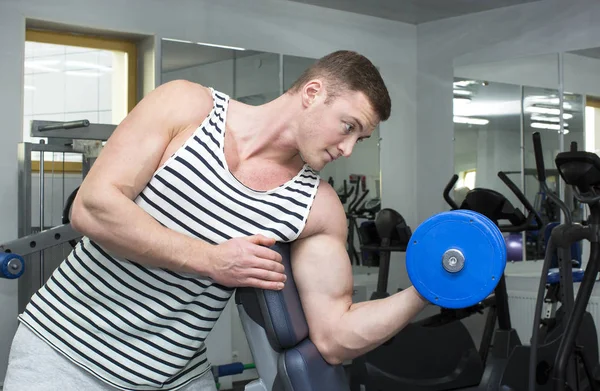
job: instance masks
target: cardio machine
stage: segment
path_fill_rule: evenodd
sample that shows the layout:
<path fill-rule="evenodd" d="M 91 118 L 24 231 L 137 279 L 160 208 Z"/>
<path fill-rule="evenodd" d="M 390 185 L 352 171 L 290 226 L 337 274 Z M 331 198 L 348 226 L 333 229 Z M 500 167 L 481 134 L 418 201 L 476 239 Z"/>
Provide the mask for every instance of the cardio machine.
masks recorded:
<path fill-rule="evenodd" d="M 505 281 L 502 277 L 493 295 L 475 306 L 458 310 L 441 308 L 440 314 L 409 324 L 389 342 L 353 360 L 350 370 L 351 387 L 353 391 L 411 390 L 430 391 L 473 388 L 496 389 L 498 383 L 495 379 L 501 371 L 512 349 L 521 344 L 516 332 L 511 326 Z M 475 189 L 470 191 L 460 206 L 448 195 L 459 177 L 454 176 L 445 188 L 444 198 L 453 209 L 469 209 L 480 213 L 491 219 L 503 232 L 517 232 L 539 229 L 542 220 L 517 187 L 502 173 L 498 174 L 509 188 L 526 206 L 528 213 L 527 217 L 500 193 L 487 189 Z M 399 251 L 393 246 L 389 247 L 391 233 L 397 233 L 395 226 L 401 219 L 390 212 L 384 214 L 382 209 L 376 222 L 382 235 L 380 273 L 377 291 L 373 298 L 385 297 L 387 293 L 387 274 L 381 270 L 387 271 L 391 251 Z M 469 332 L 460 320 L 478 313 L 482 313 L 485 308 L 489 308 L 483 337 L 478 351 Z M 499 225 L 500 220 L 508 220 L 509 224 Z M 494 332 L 496 320 L 500 327 Z M 493 339 L 493 350 L 489 350 Z M 383 274 L 385 281 L 381 283 Z"/>
<path fill-rule="evenodd" d="M 573 223 L 570 210 L 558 197 L 551 195 L 552 200 L 564 213 L 564 222 L 553 229 L 546 247 L 537 298 L 531 342 L 531 346 L 521 346 L 515 349 L 500 380 L 504 390 L 561 390 L 600 390 L 600 365 L 598 361 L 598 340 L 593 317 L 586 309 L 600 266 L 600 255 L 598 245 L 600 238 L 600 196 L 598 192 L 600 184 L 600 158 L 595 154 L 578 150 L 574 142 L 569 152 L 559 153 L 555 160 L 559 173 L 567 185 L 573 186 L 575 198 L 588 205 L 591 213 L 588 221 L 583 225 Z M 587 239 L 591 245 L 590 256 L 585 270 L 573 268 L 571 252 L 572 244 Z M 553 318 L 542 324 L 542 310 L 545 290 L 552 291 L 558 286 L 557 300 L 562 304 Z M 534 133 L 533 139 L 537 170 L 542 189 L 548 193 L 546 184 L 541 142 L 539 133 Z M 558 255 L 558 276 L 549 269 L 555 255 Z M 573 282 L 582 282 L 575 301 Z"/>

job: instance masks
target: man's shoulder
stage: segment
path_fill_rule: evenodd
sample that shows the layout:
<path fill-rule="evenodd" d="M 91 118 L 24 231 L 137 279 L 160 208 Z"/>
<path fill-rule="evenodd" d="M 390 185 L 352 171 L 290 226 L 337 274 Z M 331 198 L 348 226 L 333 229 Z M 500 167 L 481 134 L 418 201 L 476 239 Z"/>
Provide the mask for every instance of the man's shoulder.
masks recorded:
<path fill-rule="evenodd" d="M 306 225 L 300 237 L 302 239 L 321 234 L 340 235 L 345 237 L 347 228 L 345 211 L 337 193 L 327 181 L 321 179 L 307 221 Z"/>
<path fill-rule="evenodd" d="M 196 124 L 198 121 L 202 121 L 213 108 L 213 97 L 211 89 L 201 84 L 185 80 L 178 79 L 164 83 L 156 88 L 152 93 L 161 104 L 160 109 L 169 114 L 170 118 L 177 122 Z M 150 106 L 149 110 L 156 110 L 157 108 Z"/>

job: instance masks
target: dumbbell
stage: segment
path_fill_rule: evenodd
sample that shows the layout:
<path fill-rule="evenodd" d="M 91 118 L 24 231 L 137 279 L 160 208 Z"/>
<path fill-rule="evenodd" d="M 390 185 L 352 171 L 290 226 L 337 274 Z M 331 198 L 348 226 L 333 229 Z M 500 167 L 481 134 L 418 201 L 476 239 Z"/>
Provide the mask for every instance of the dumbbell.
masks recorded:
<path fill-rule="evenodd" d="M 454 210 L 437 214 L 429 218 L 419 225 L 411 237 L 406 252 L 406 266 L 409 278 L 414 287 L 422 296 L 433 304 L 445 308 L 453 309 L 470 307 L 482 301 L 493 292 L 503 275 L 506 264 L 506 245 L 500 229 L 488 218 L 481 214 L 468 210 Z"/>
<path fill-rule="evenodd" d="M 23 258 L 17 254 L 9 253 L 0 253 L 0 278 L 13 279 L 19 278 L 24 272 L 25 267 L 25 263 Z"/>

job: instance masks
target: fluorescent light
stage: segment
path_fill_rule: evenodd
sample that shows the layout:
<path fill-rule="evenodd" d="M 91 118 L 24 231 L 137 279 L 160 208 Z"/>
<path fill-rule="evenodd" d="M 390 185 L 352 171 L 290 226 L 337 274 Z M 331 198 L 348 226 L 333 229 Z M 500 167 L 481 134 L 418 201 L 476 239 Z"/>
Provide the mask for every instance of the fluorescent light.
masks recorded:
<path fill-rule="evenodd" d="M 557 116 L 550 117 L 542 115 L 534 114 L 531 115 L 531 120 L 534 121 L 539 121 L 552 122 L 559 123 L 561 119 Z M 574 115 L 570 114 L 565 113 L 564 115 L 563 113 L 563 119 L 567 120 L 572 118 L 573 116 Z"/>
<path fill-rule="evenodd" d="M 460 123 L 476 125 L 486 125 L 490 122 L 486 119 L 474 118 L 464 117 L 458 116 L 454 116 L 454 122 L 456 123 Z"/>
<path fill-rule="evenodd" d="M 470 85 L 477 84 L 481 84 L 480 82 L 473 80 L 465 80 L 461 81 L 457 81 L 452 84 L 456 87 L 467 87 Z"/>
<path fill-rule="evenodd" d="M 163 40 L 175 42 L 186 43 L 192 44 L 195 42 L 184 40 L 175 39 L 167 38 L 162 38 Z"/>
<path fill-rule="evenodd" d="M 72 67 L 78 67 L 96 69 L 104 71 L 112 71 L 112 68 L 107 66 L 92 63 L 83 61 L 67 61 L 66 60 L 65 65 Z"/>
<path fill-rule="evenodd" d="M 537 96 L 533 96 L 525 98 L 525 102 L 531 102 L 534 104 L 541 104 L 558 106 L 561 100 L 557 97 Z M 565 103 L 563 99 L 563 107 L 566 109 L 572 109 L 572 105 L 570 103 L 566 102 Z"/>
<path fill-rule="evenodd" d="M 65 74 L 68 75 L 73 76 L 92 77 L 98 77 L 102 76 L 102 73 L 98 72 L 80 71 L 65 71 Z"/>
<path fill-rule="evenodd" d="M 214 47 L 228 49 L 236 50 L 240 51 L 244 51 L 246 50 L 245 48 L 229 46 L 213 44 L 197 42 L 196 44 L 201 45 Z"/>
<path fill-rule="evenodd" d="M 534 114 L 531 116 L 531 120 L 534 121 L 540 121 L 549 122 L 558 123 L 560 122 L 560 118 L 558 117 L 549 117 L 541 115 Z"/>
<path fill-rule="evenodd" d="M 221 45 L 208 43 L 198 42 L 194 42 L 186 40 L 173 39 L 169 38 L 161 38 L 164 40 L 168 41 L 184 43 L 201 45 L 226 49 L 236 50 L 241 51 L 245 51 L 246 49 L 245 48 L 230 46 Z"/>
<path fill-rule="evenodd" d="M 530 106 L 525 109 L 526 112 L 542 114 L 555 115 L 560 115 L 560 110 L 556 108 L 548 108 L 532 106 Z"/>
<path fill-rule="evenodd" d="M 460 90 L 453 90 L 453 92 L 455 95 L 468 96 L 472 95 L 472 92 L 468 90 L 462 90 L 458 89 Z"/>
<path fill-rule="evenodd" d="M 521 100 L 507 101 L 482 101 L 476 100 L 471 102 L 468 104 L 462 104 L 454 105 L 453 110 L 453 114 L 457 116 L 468 117 L 484 117 L 495 116 L 518 115 L 521 113 Z"/>
<path fill-rule="evenodd" d="M 551 130 L 555 130 L 560 131 L 560 125 L 534 122 L 529 125 L 533 128 L 540 129 Z M 564 134 L 565 134 L 569 133 L 568 129 L 564 129 Z M 569 126 L 565 122 L 564 126 L 565 128 Z"/>

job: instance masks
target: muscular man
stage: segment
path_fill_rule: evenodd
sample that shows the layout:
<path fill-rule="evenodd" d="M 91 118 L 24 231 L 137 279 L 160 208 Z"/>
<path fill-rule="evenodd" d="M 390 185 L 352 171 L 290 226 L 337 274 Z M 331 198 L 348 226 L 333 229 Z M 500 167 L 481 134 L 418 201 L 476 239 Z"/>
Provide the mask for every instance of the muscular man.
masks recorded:
<path fill-rule="evenodd" d="M 291 242 L 294 276 L 309 326 L 311 338 L 327 362 L 335 364 L 368 352 L 399 332 L 427 303 L 412 287 L 383 300 L 352 304 L 352 272 L 346 249 L 346 216 L 336 193 L 317 173 L 335 158 L 349 157 L 356 143 L 370 136 L 377 124 L 389 118 L 391 105 L 387 89 L 377 69 L 367 58 L 351 51 L 338 51 L 322 58 L 309 68 L 285 94 L 262 106 L 247 106 L 211 88 L 185 81 L 168 82 L 147 95 L 116 129 L 81 186 L 73 206 L 72 225 L 85 236 L 34 297 L 22 315 L 11 349 L 5 391 L 54 389 L 67 390 L 97 389 L 104 390 L 214 390 L 204 342 L 234 290 L 242 286 L 280 290 L 285 282 L 280 256 L 268 248 L 277 241 Z"/>

